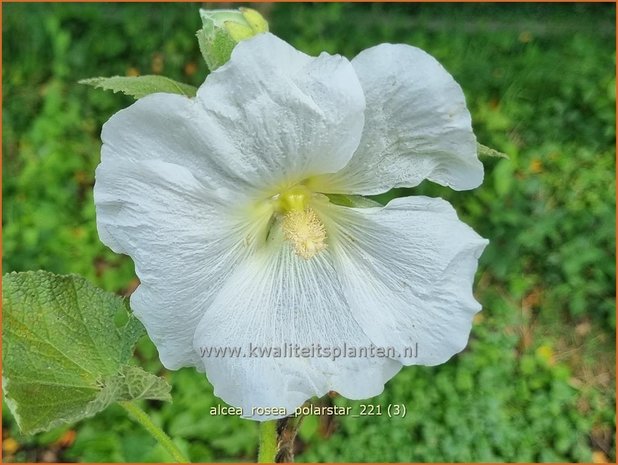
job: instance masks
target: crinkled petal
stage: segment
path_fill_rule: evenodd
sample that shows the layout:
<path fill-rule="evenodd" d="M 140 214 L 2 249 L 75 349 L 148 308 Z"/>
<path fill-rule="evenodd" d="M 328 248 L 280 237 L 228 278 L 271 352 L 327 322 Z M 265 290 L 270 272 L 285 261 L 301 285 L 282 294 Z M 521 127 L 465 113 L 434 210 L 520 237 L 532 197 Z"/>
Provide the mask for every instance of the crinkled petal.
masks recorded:
<path fill-rule="evenodd" d="M 265 190 L 269 192 L 317 174 L 334 172 L 345 166 L 358 146 L 364 122 L 364 95 L 352 64 L 343 57 L 323 54 L 316 58 L 305 55 L 271 34 L 264 34 L 240 43 L 235 49 L 229 62 L 209 75 L 193 100 L 179 95 L 158 93 L 147 96 L 112 116 L 102 129 L 102 160 L 112 162 L 116 160 L 157 160 L 185 167 L 220 197 L 250 197 Z"/>
<path fill-rule="evenodd" d="M 449 73 L 431 56 L 418 48 L 401 44 L 382 44 L 361 52 L 352 62 L 361 82 L 366 98 L 366 120 L 360 145 L 349 164 L 337 174 L 323 177 L 321 184 L 332 193 L 378 194 L 395 187 L 412 187 L 427 179 L 456 190 L 472 189 L 480 185 L 483 178 L 483 166 L 477 156 L 476 140 L 471 127 L 471 120 L 462 90 Z"/>
<path fill-rule="evenodd" d="M 409 197 L 392 200 L 386 207 L 355 209 L 333 206 L 329 209 L 330 227 L 336 231 L 330 239 L 334 263 L 352 312 L 356 320 L 376 346 L 395 346 L 401 356 L 396 358 L 406 365 L 434 365 L 443 363 L 466 346 L 473 317 L 481 308 L 471 292 L 478 259 L 488 242 L 459 220 L 453 208 L 445 200 L 423 197 Z"/>
<path fill-rule="evenodd" d="M 344 57 L 323 53 L 317 58 L 305 55 L 274 35 L 266 33 L 240 43 L 234 49 L 230 61 L 210 75 L 198 91 L 198 98 L 207 113 L 215 122 L 220 133 L 225 135 L 225 144 L 220 144 L 218 155 L 233 164 L 241 177 L 252 178 L 267 187 L 296 183 L 309 176 L 337 171 L 347 164 L 359 143 L 364 122 L 365 99 L 359 80 L 350 62 Z"/>
<path fill-rule="evenodd" d="M 241 256 L 247 253 L 247 247 L 243 246 L 238 226 L 231 217 L 226 216 L 224 207 L 187 169 L 174 164 L 151 160 L 143 161 L 116 161 L 103 163 L 97 168 L 94 198 L 96 207 L 98 232 L 102 241 L 116 252 L 129 255 L 135 263 L 136 273 L 142 282 L 131 297 L 131 308 L 143 323 L 158 349 L 162 363 L 168 368 L 173 369 L 191 365 L 202 367 L 193 350 L 192 342 L 196 327 L 214 296 Z"/>
<path fill-rule="evenodd" d="M 323 348 L 368 347 L 371 343 L 352 316 L 328 253 L 322 252 L 308 261 L 298 257 L 288 245 L 275 237 L 266 249 L 253 256 L 235 271 L 205 314 L 197 329 L 194 341 L 196 352 L 204 354 L 207 348 L 240 348 L 243 356 L 216 356 L 212 353 L 203 357 L 204 367 L 217 395 L 230 404 L 243 409 L 243 417 L 260 420 L 286 416 L 282 413 L 271 415 L 253 411 L 254 407 L 271 408 L 285 408 L 288 415 L 311 396 L 320 396 L 332 389 L 351 399 L 367 398 L 382 393 L 384 383 L 400 370 L 401 364 L 388 358 L 343 357 L 339 358 L 311 356 L 268 356 L 251 355 L 251 347 L 266 348 Z"/>
<path fill-rule="evenodd" d="M 251 195 L 251 186 L 241 180 L 235 172 L 236 167 L 221 155 L 221 145 L 225 145 L 225 135 L 217 128 L 197 101 L 180 95 L 157 93 L 142 98 L 127 108 L 116 113 L 104 124 L 101 136 L 103 143 L 101 156 L 102 162 L 110 164 L 120 163 L 129 160 L 140 162 L 151 160 L 179 166 L 185 168 L 196 178 L 220 197 L 225 198 Z"/>

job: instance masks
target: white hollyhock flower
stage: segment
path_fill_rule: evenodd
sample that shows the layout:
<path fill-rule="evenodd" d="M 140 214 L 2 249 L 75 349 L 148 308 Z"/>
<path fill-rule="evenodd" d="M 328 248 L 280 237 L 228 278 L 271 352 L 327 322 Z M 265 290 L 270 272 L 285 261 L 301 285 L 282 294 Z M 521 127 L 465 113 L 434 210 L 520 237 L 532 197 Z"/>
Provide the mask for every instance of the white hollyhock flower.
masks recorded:
<path fill-rule="evenodd" d="M 131 305 L 157 347 L 163 364 L 171 370 L 190 365 L 206 373 L 218 396 L 252 416 L 252 407 L 285 407 L 290 412 L 309 398 L 334 390 L 351 399 L 375 397 L 404 364 L 437 365 L 466 347 L 473 315 L 481 309 L 471 291 L 478 258 L 488 242 L 459 220 L 451 205 L 441 199 L 422 197 L 397 198 L 384 207 L 351 208 L 334 204 L 323 194 L 377 194 L 398 186 L 417 186 L 424 178 L 461 191 L 481 184 L 484 170 L 476 155 L 476 142 L 461 88 L 434 58 L 412 46 L 384 44 L 366 50 L 350 61 L 340 56 L 309 57 L 269 33 L 239 43 L 228 63 L 209 75 L 194 99 L 163 93 L 149 95 L 114 115 L 102 128 L 102 160 L 96 172 L 95 198 L 99 236 L 114 251 L 132 256 L 141 284 L 131 297 Z M 399 355 L 391 357 L 251 357 L 201 357 L 201 347 L 277 347 L 286 343 L 303 347 L 396 347 Z M 417 356 L 404 355 L 404 348 L 418 346 Z"/>

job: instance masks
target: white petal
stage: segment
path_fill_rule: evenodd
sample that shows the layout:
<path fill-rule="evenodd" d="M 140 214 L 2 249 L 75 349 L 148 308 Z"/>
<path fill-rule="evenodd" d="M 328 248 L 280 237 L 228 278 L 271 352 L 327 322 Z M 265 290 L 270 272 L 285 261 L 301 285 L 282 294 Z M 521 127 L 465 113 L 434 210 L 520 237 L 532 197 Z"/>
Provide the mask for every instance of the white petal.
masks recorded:
<path fill-rule="evenodd" d="M 230 143 L 218 155 L 232 161 L 242 177 L 252 175 L 266 186 L 297 182 L 309 176 L 337 171 L 347 164 L 359 143 L 363 127 L 365 102 L 362 88 L 351 64 L 345 57 L 322 54 L 316 58 L 303 54 L 272 34 L 263 34 L 237 44 L 229 62 L 211 74 L 198 92 L 198 96 L 209 116 L 216 120 L 219 130 Z"/>
<path fill-rule="evenodd" d="M 196 100 L 173 94 L 156 93 L 140 99 L 129 107 L 116 113 L 104 124 L 101 136 L 103 143 L 101 158 L 103 162 L 112 164 L 129 160 L 138 161 L 154 160 L 184 167 L 212 191 L 217 192 L 219 196 L 231 198 L 233 192 L 250 195 L 250 188 L 242 183 L 235 171 L 237 167 L 220 155 L 220 146 L 226 143 L 224 134 L 219 131 Z"/>
<path fill-rule="evenodd" d="M 186 168 L 159 161 L 123 161 L 103 162 L 97 169 L 94 193 L 99 235 L 102 241 L 116 252 L 130 255 L 134 262 L 141 284 L 131 297 L 131 308 L 143 323 L 158 349 L 162 363 L 168 368 L 175 369 L 189 365 L 202 366 L 191 347 L 195 329 L 205 310 L 231 269 L 233 264 L 246 250 L 234 228 L 233 220 L 225 216 L 223 207 L 194 177 Z"/>
<path fill-rule="evenodd" d="M 349 398 L 366 398 L 379 394 L 383 389 L 383 383 L 399 371 L 401 363 L 385 358 L 339 358 L 335 360 L 323 357 L 250 357 L 250 347 L 292 347 L 296 344 L 300 347 L 342 348 L 343 344 L 354 347 L 368 347 L 370 342 L 351 316 L 336 275 L 327 252 L 321 252 L 308 261 L 297 256 L 286 243 L 282 243 L 275 230 L 275 237 L 267 248 L 244 263 L 227 282 L 199 324 L 194 341 L 197 352 L 209 347 L 241 347 L 245 357 L 226 357 L 204 356 L 203 361 L 208 378 L 214 386 L 215 394 L 230 404 L 242 408 L 244 417 L 260 420 L 284 416 L 286 414 L 260 415 L 252 411 L 254 407 L 283 407 L 289 415 L 307 399 L 334 390 Z"/>
<path fill-rule="evenodd" d="M 473 315 L 482 309 L 473 297 L 472 286 L 478 259 L 488 242 L 459 220 L 453 208 L 445 200 L 423 197 L 397 198 L 383 208 L 352 209 L 332 206 L 330 215 L 338 230 L 331 238 L 334 263 L 341 280 L 346 297 L 357 321 L 377 346 L 395 345 L 401 355 L 398 359 L 405 364 L 435 365 L 444 362 L 467 345 Z M 406 348 L 412 349 L 406 355 Z"/>
<path fill-rule="evenodd" d="M 406 45 L 381 44 L 361 52 L 352 62 L 361 82 L 366 98 L 365 128 L 359 148 L 348 165 L 336 175 L 324 177 L 324 185 L 330 187 L 331 193 L 377 194 L 395 187 L 412 187 L 417 185 L 425 178 L 457 190 L 471 189 L 480 185 L 483 178 L 483 167 L 477 156 L 476 140 L 471 127 L 471 120 L 462 90 L 449 73 L 432 57 L 420 49 Z"/>
<path fill-rule="evenodd" d="M 364 121 L 364 95 L 352 64 L 343 57 L 324 54 L 316 58 L 305 55 L 271 34 L 265 34 L 240 43 L 235 49 L 229 62 L 208 76 L 195 99 L 169 94 L 150 94 L 116 114 L 104 125 L 102 133 L 102 160 L 159 160 L 185 167 L 219 196 L 228 198 L 232 195 L 252 196 L 256 190 L 260 192 L 300 181 L 316 174 L 334 172 L 346 165 L 359 143 Z"/>

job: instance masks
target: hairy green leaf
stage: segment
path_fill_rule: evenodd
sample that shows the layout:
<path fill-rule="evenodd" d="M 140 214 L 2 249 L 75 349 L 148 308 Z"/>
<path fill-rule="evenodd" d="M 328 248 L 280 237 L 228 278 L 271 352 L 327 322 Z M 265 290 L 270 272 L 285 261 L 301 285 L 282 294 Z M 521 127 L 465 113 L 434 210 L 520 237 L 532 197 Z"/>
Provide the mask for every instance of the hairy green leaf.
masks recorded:
<path fill-rule="evenodd" d="M 79 276 L 60 276 L 43 271 L 6 274 L 3 278 L 2 302 L 3 306 L 3 384 L 5 399 L 21 430 L 28 434 L 42 431 L 63 423 L 70 423 L 94 415 L 116 401 L 143 399 L 170 400 L 170 386 L 162 379 L 129 364 L 135 343 L 144 333 L 143 325 L 131 314 L 127 314 L 126 300 L 95 287 Z M 120 315 L 126 322 L 120 326 L 115 322 Z"/>
<path fill-rule="evenodd" d="M 166 77 L 157 75 L 145 75 L 135 77 L 125 76 L 99 77 L 80 80 L 79 83 L 115 92 L 120 92 L 138 99 L 150 94 L 160 92 L 178 94 L 188 97 L 192 97 L 196 95 L 197 89 L 193 86 L 175 81 Z"/>

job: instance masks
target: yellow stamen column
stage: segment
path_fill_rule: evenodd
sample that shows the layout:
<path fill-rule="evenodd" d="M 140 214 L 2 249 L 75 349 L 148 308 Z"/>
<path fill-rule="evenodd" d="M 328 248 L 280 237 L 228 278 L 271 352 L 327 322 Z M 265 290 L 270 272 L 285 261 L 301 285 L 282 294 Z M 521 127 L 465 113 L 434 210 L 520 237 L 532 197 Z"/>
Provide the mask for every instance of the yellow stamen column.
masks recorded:
<path fill-rule="evenodd" d="M 278 210 L 283 216 L 282 226 L 285 239 L 289 241 L 298 255 L 307 260 L 313 257 L 327 246 L 326 239 L 326 230 L 322 222 L 314 210 L 309 206 L 312 195 L 310 191 L 303 186 L 297 186 L 281 194 L 278 200 Z"/>

